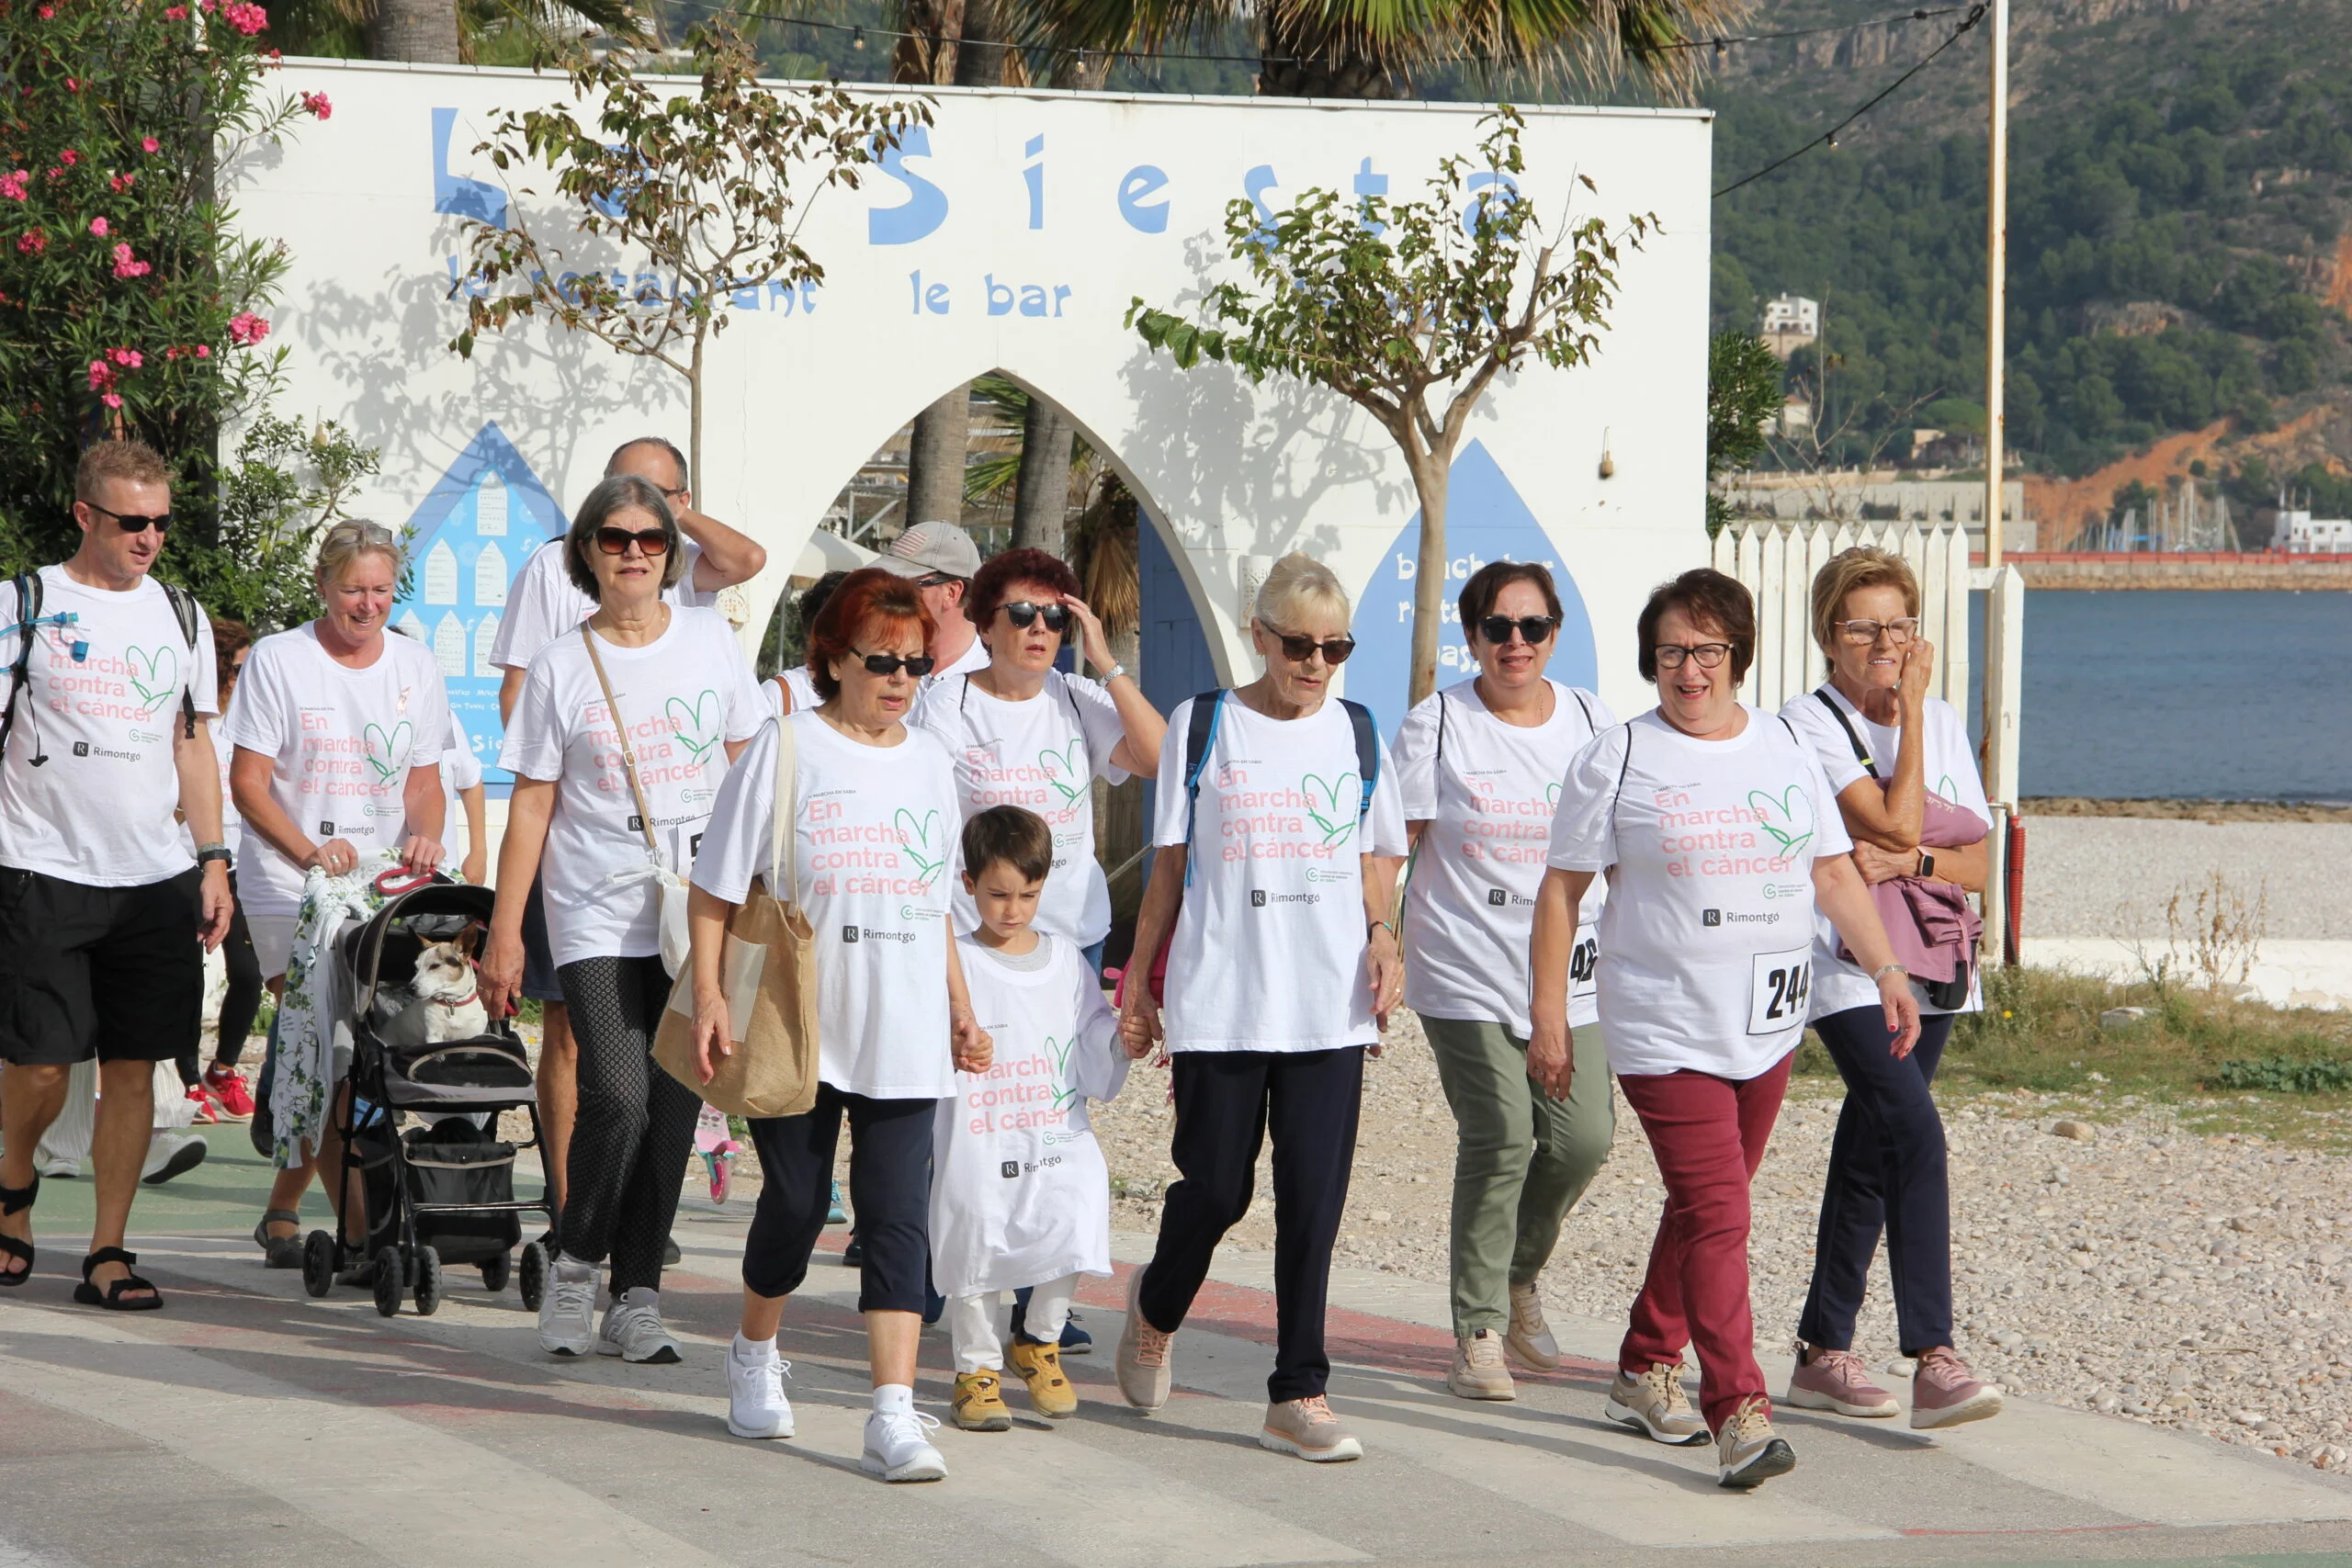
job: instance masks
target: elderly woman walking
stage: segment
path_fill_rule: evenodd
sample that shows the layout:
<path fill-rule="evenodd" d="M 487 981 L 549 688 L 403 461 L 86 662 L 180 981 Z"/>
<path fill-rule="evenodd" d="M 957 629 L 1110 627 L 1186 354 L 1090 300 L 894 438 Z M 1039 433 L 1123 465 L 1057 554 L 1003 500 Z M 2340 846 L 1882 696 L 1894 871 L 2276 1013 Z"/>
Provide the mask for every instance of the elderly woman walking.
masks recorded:
<path fill-rule="evenodd" d="M 1763 1156 L 1806 1019 L 1816 908 L 1860 958 L 1896 1053 L 1906 1052 L 1918 1033 L 1917 1007 L 1860 875 L 1820 765 L 1782 720 L 1741 705 L 1736 693 L 1755 649 L 1754 606 L 1746 589 L 1726 575 L 1702 568 L 1657 589 L 1637 620 L 1637 668 L 1659 691 L 1658 707 L 1603 733 L 1580 751 L 1566 775 L 1532 928 L 1531 1061 L 1557 1061 L 1554 1082 L 1601 1066 L 1580 1058 L 1566 1013 L 1580 900 L 1601 872 L 1613 879 L 1601 920 L 1597 1002 L 1610 1065 L 1649 1138 L 1666 1190 L 1666 1204 L 1605 1408 L 1609 1416 L 1659 1441 L 1684 1446 L 1716 1437 L 1719 1483 L 1743 1490 L 1794 1468 L 1794 1452 L 1774 1431 L 1754 1343 L 1747 1256 L 1750 1181 Z M 1702 1427 L 1687 1412 L 1678 1374 L 1686 1346 L 1700 1354 Z"/>
<path fill-rule="evenodd" d="M 727 919 L 758 881 L 805 909 L 814 930 L 820 1082 L 808 1112 L 750 1122 L 764 1179 L 744 1247 L 742 1314 L 729 1359 L 729 1431 L 745 1438 L 791 1438 L 795 1427 L 775 1340 L 788 1296 L 800 1286 L 827 1215 L 836 1146 L 844 1120 L 851 1134 L 850 1187 L 865 1251 L 858 1303 L 866 1328 L 873 1407 L 864 1431 L 862 1468 L 891 1483 L 942 1479 L 946 1464 L 924 1435 L 938 1420 L 913 1409 L 913 1387 L 929 1261 L 929 1185 L 936 1101 L 955 1092 L 955 1070 L 986 1070 L 990 1041 L 974 1020 L 948 918 L 949 846 L 959 820 L 951 763 L 939 741 L 905 723 L 932 660 L 924 650 L 935 629 L 915 582 L 869 568 L 851 574 L 826 603 L 811 631 L 808 663 L 820 705 L 765 723 L 722 787 L 693 871 L 695 1036 L 707 1082 L 713 1057 L 727 1055 L 732 1029 L 720 974 Z M 791 767 L 791 821 L 775 823 L 779 766 Z M 674 1192 L 678 1160 L 664 1168 Z"/>
<path fill-rule="evenodd" d="M 650 1048 L 673 983 L 663 957 L 662 902 L 684 903 L 684 880 L 726 767 L 766 715 L 749 663 L 722 615 L 662 599 L 686 564 L 678 525 L 660 487 L 627 473 L 605 479 L 583 500 L 564 544 L 568 576 L 597 606 L 587 621 L 547 644 L 529 662 L 500 758 L 514 774 L 483 976 L 484 1001 L 496 1017 L 523 982 L 525 904 L 536 880 L 543 889 L 550 944 L 577 1043 L 579 1109 L 570 1137 L 559 1257 L 538 1316 L 540 1347 L 559 1357 L 605 1353 L 635 1362 L 676 1362 L 680 1351 L 660 1319 L 659 1293 L 663 1255 L 700 1105 L 696 1095 L 652 1065 Z M 610 1260 L 611 1301 L 600 1329 L 594 1317 L 598 1269 Z"/>
<path fill-rule="evenodd" d="M 1544 1316 L 1537 1283 L 1569 1211 L 1607 1156 L 1613 1133 L 1613 1099 L 1600 1051 L 1588 1053 L 1592 1070 L 1571 1077 L 1564 1060 L 1531 1056 L 1527 952 L 1560 782 L 1575 754 L 1614 717 L 1595 694 L 1546 678 L 1563 612 L 1550 571 L 1538 563 L 1492 562 L 1471 575 L 1457 603 L 1478 675 L 1417 704 L 1398 732 L 1395 765 L 1415 856 L 1404 902 L 1405 1002 L 1422 1021 L 1459 1133 L 1453 1196 L 1450 1257 L 1456 1353 L 1447 1387 L 1464 1399 L 1514 1399 L 1509 1359 L 1533 1371 L 1556 1369 L 1561 1357 Z M 1579 910 L 1580 939 L 1568 968 L 1568 1023 L 1589 1030 L 1598 1017 L 1593 974 L 1599 949 L 1593 929 L 1605 892 L 1596 880 Z"/>
<path fill-rule="evenodd" d="M 1352 652 L 1348 597 L 1328 568 L 1295 553 L 1277 562 L 1260 589 L 1250 630 L 1266 672 L 1250 684 L 1179 705 L 1160 752 L 1152 875 L 1137 923 L 1135 967 L 1123 999 L 1122 1035 L 1135 1057 L 1163 1043 L 1172 1063 L 1175 1122 L 1171 1156 L 1182 1177 L 1168 1192 L 1154 1258 L 1133 1276 L 1116 1369 L 1123 1393 L 1137 1409 L 1158 1410 L 1171 1390 L 1170 1343 L 1204 1280 L 1218 1240 L 1250 1209 L 1256 1156 L 1271 1134 L 1275 1205 L 1276 1355 L 1260 1443 L 1317 1462 L 1358 1459 L 1363 1450 L 1328 1405 L 1324 1328 L 1330 1257 L 1344 1207 L 1356 1138 L 1364 1059 L 1402 988 L 1398 947 L 1388 912 L 1405 839 L 1399 791 L 1366 711 L 1329 698 L 1335 669 Z M 1143 976 L 1168 943 L 1165 1013 Z"/>

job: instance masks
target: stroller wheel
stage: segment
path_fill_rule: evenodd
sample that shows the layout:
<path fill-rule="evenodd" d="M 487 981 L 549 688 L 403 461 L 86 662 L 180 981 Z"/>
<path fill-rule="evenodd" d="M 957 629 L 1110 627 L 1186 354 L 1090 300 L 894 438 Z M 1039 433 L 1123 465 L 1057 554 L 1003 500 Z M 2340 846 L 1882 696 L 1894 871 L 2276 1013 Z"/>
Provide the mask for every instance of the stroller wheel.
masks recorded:
<path fill-rule="evenodd" d="M 485 1291 L 494 1293 L 503 1292 L 509 1281 L 512 1262 L 511 1254 L 500 1252 L 483 1260 L 480 1266 L 482 1284 Z"/>
<path fill-rule="evenodd" d="M 535 1240 L 522 1247 L 519 1269 L 519 1287 L 522 1303 L 528 1312 L 537 1313 L 541 1305 L 548 1275 L 548 1258 L 545 1247 Z"/>
<path fill-rule="evenodd" d="M 403 1275 L 401 1255 L 397 1247 L 388 1246 L 378 1252 L 375 1261 L 374 1301 L 379 1315 L 389 1318 L 397 1314 L 403 1293 Z"/>
<path fill-rule="evenodd" d="M 332 1289 L 336 1272 L 335 1244 L 334 1235 L 324 1230 L 313 1230 L 305 1240 L 302 1256 L 302 1278 L 307 1293 L 313 1298 L 325 1298 Z"/>
<path fill-rule="evenodd" d="M 441 1262 L 436 1249 L 429 1245 L 422 1245 L 416 1249 L 413 1303 L 417 1315 L 432 1315 L 441 1303 L 443 1280 Z"/>

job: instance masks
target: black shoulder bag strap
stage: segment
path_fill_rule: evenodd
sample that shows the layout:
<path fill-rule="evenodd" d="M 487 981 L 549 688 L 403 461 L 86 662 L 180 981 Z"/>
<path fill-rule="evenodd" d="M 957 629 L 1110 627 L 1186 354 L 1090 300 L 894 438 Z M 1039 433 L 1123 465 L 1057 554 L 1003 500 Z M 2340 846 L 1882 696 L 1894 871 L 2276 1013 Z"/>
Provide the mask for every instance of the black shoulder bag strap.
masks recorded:
<path fill-rule="evenodd" d="M 30 660 L 42 597 L 42 583 L 37 572 L 19 573 L 13 581 L 17 597 L 19 645 L 11 671 L 11 684 L 4 713 L 0 713 L 0 757 L 4 757 L 16 720 L 19 700 L 28 683 Z"/>
<path fill-rule="evenodd" d="M 1856 758 L 1873 780 L 1879 777 L 1872 757 L 1842 707 L 1838 705 L 1825 687 L 1813 694 L 1831 713 L 1844 731 Z M 1790 732 L 1794 735 L 1792 726 Z"/>
<path fill-rule="evenodd" d="M 198 654 L 198 621 L 196 602 L 187 591 L 166 583 L 160 583 L 178 623 L 183 637 L 188 648 L 190 665 L 184 676 L 181 705 L 185 738 L 192 739 L 195 736 L 196 714 L 193 699 L 194 666 Z"/>

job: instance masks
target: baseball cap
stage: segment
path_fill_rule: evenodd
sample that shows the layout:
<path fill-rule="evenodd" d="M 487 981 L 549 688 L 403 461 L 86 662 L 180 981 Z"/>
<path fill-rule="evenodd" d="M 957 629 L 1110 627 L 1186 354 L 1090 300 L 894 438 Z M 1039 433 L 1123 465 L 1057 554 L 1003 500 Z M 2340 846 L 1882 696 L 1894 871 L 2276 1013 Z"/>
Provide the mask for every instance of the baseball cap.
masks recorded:
<path fill-rule="evenodd" d="M 982 557 L 968 533 L 957 524 L 936 520 L 917 523 L 904 530 L 871 564 L 908 579 L 940 574 L 969 580 L 979 570 Z"/>

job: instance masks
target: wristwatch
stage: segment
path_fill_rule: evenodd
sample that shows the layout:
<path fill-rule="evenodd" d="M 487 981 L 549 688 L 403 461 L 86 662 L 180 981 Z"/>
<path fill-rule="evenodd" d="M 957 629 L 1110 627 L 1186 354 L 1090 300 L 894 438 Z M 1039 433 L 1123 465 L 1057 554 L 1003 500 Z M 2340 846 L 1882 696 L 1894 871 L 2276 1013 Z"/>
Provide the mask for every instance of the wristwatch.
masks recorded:
<path fill-rule="evenodd" d="M 1922 878 L 1932 877 L 1934 874 L 1935 859 L 1930 852 L 1923 849 L 1919 852 L 1919 861 L 1916 874 Z"/>
<path fill-rule="evenodd" d="M 218 862 L 226 869 L 232 869 L 232 853 L 229 846 L 220 842 L 213 842 L 199 846 L 195 856 L 196 864 L 200 867 L 209 863 Z"/>
<path fill-rule="evenodd" d="M 1123 663 L 1115 663 L 1102 675 L 1102 683 L 1107 684 L 1112 681 L 1129 674 Z"/>

